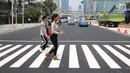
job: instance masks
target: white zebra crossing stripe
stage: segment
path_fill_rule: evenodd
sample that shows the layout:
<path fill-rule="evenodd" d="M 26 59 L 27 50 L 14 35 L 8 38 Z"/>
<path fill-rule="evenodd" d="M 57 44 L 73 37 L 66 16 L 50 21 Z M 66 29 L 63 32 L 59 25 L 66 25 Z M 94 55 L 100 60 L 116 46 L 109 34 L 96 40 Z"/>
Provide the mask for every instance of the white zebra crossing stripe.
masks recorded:
<path fill-rule="evenodd" d="M 104 45 L 104 47 L 105 47 L 116 56 L 121 60 L 127 65 L 130 67 L 130 59 L 129 59 L 122 54 L 115 50 L 115 49 L 108 45 Z"/>
<path fill-rule="evenodd" d="M 2 47 L 0 47 L 0 51 L 5 49 L 13 45 L 11 45 L 10 43 L 10 45 L 6 45 Z"/>
<path fill-rule="evenodd" d="M 111 68 L 116 69 L 120 69 L 121 67 L 109 56 L 97 45 L 92 45 L 94 48 L 104 60 L 109 66 Z"/>
<path fill-rule="evenodd" d="M 0 57 L 1 57 L 11 52 L 12 51 L 17 49 L 23 45 L 17 45 L 13 47 L 8 49 L 9 50 L 3 51 L 5 52 L 0 53 Z"/>
<path fill-rule="evenodd" d="M 49 67 L 50 68 L 59 68 L 60 64 L 63 53 L 65 46 L 66 45 L 60 45 L 58 48 L 57 55 L 58 57 L 60 60 L 55 60 L 53 59 L 50 64 Z M 58 56 L 58 55 L 59 55 L 60 56 Z"/>
<path fill-rule="evenodd" d="M 69 58 L 69 68 L 80 68 L 78 58 L 77 54 L 76 45 L 70 45 Z"/>
<path fill-rule="evenodd" d="M 0 67 L 1 67 L 12 60 L 19 55 L 31 47 L 33 45 L 29 45 L 25 47 L 16 52 L 4 59 L 0 61 Z M 39 46 L 38 45 L 38 47 L 39 47 Z"/>
<path fill-rule="evenodd" d="M 119 45 L 115 45 L 116 47 L 130 55 L 130 50 L 127 49 Z"/>
<path fill-rule="evenodd" d="M 25 55 L 17 61 L 12 65 L 9 67 L 14 68 L 18 68 L 28 60 L 31 56 L 37 52 L 40 47 L 38 46 L 36 47 L 30 51 Z"/>
<path fill-rule="evenodd" d="M 86 58 L 88 62 L 90 68 L 98 68 L 99 70 L 100 67 L 98 63 L 92 53 L 87 45 L 81 45 L 82 48 Z"/>
<path fill-rule="evenodd" d="M 45 49 L 43 52 L 43 53 L 40 54 L 29 67 L 30 68 L 39 68 L 42 63 L 46 57 L 45 54 L 47 53 L 52 49 L 53 45 L 49 45 L 50 47 Z"/>
<path fill-rule="evenodd" d="M 130 48 L 130 45 L 124 45 L 129 48 Z"/>

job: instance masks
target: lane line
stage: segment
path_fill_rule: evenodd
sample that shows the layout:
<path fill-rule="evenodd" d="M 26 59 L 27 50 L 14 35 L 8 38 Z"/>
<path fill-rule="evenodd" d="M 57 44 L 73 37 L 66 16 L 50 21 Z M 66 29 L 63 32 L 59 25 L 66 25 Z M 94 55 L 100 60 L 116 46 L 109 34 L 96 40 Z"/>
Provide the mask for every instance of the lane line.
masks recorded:
<path fill-rule="evenodd" d="M 77 54 L 76 45 L 70 45 L 69 58 L 69 68 L 80 68 L 78 58 Z"/>
<path fill-rule="evenodd" d="M 9 62 L 15 58 L 28 49 L 29 49 L 30 46 L 27 46 L 23 48 L 9 56 L 4 59 L 0 61 L 0 67 L 4 66 L 5 64 Z M 39 47 L 40 47 L 40 46 L 39 45 Z"/>
<path fill-rule="evenodd" d="M 127 65 L 130 67 L 130 59 L 129 59 L 125 56 L 119 52 L 115 50 L 115 49 L 108 45 L 104 45 L 104 47 L 105 47 L 112 53 L 116 56 Z"/>
<path fill-rule="evenodd" d="M 30 68 L 39 68 L 46 57 L 45 54 L 47 53 L 52 49 L 53 45 L 48 45 L 51 46 L 47 48 L 43 51 L 44 52 L 40 54 L 33 62 L 29 67 Z"/>
<path fill-rule="evenodd" d="M 92 45 L 94 48 L 104 60 L 108 65 L 110 68 L 116 69 L 120 69 L 121 68 L 108 54 L 107 56 L 107 52 L 106 54 L 98 45 Z"/>
<path fill-rule="evenodd" d="M 119 49 L 130 55 L 130 50 L 127 49 L 119 45 L 113 45 L 115 46 Z"/>
<path fill-rule="evenodd" d="M 3 51 L 5 52 L 0 53 L 0 57 L 1 57 L 17 49 L 23 45 L 17 45 L 13 47 L 8 49 L 9 50 Z"/>
<path fill-rule="evenodd" d="M 92 53 L 87 45 L 81 45 L 82 48 L 86 58 L 88 62 L 90 68 L 98 68 L 99 70 L 100 67 L 98 63 Z"/>
<path fill-rule="evenodd" d="M 0 44 L 1 47 L 3 44 Z"/>
<path fill-rule="evenodd" d="M 59 68 L 63 54 L 65 46 L 66 45 L 60 45 L 58 48 L 57 55 L 60 60 L 56 60 L 52 59 L 51 64 L 50 62 L 49 68 Z"/>
<path fill-rule="evenodd" d="M 104 42 L 109 43 L 115 43 L 113 42 L 118 43 L 130 43 L 130 41 L 88 41 L 76 40 L 66 40 L 68 41 L 64 40 L 61 40 L 57 42 L 93 42 L 102 43 L 102 42 L 106 43 Z M 0 40 L 0 42 L 43 42 L 41 41 L 32 41 L 20 40 Z M 51 42 L 50 40 L 49 42 Z"/>

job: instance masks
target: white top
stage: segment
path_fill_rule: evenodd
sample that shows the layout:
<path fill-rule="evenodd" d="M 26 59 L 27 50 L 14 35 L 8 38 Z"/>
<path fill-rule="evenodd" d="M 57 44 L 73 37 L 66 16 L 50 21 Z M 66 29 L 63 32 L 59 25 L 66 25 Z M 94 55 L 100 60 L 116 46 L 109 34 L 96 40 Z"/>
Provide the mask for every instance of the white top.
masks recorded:
<path fill-rule="evenodd" d="M 42 21 L 41 23 L 40 30 L 40 35 L 45 35 L 45 34 L 42 29 L 42 26 L 46 32 L 46 27 L 45 22 Z"/>
<path fill-rule="evenodd" d="M 57 24 L 53 23 L 51 25 L 51 30 L 52 32 L 50 33 L 54 34 L 58 34 L 60 31 Z"/>

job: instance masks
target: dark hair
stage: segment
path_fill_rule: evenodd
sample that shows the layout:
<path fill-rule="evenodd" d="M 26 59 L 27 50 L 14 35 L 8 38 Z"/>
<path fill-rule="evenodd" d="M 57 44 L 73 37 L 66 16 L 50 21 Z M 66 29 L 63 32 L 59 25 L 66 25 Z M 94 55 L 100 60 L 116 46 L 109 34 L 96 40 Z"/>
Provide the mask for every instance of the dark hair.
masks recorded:
<path fill-rule="evenodd" d="M 47 17 L 47 15 L 44 15 L 42 18 L 42 20 L 46 19 Z"/>
<path fill-rule="evenodd" d="M 52 23 L 56 17 L 60 15 L 57 14 L 53 14 L 52 19 Z"/>

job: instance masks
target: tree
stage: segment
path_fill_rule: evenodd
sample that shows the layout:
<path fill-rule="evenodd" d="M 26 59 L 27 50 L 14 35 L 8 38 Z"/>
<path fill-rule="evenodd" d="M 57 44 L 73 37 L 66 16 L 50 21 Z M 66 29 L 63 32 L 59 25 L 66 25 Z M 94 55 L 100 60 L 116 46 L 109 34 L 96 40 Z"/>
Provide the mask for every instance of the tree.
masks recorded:
<path fill-rule="evenodd" d="M 57 7 L 55 3 L 54 4 L 53 0 L 44 0 L 46 1 L 42 3 L 45 4 L 48 8 L 50 12 L 50 14 L 54 13 L 52 12 L 55 11 Z"/>
<path fill-rule="evenodd" d="M 42 16 L 42 7 L 39 6 L 39 4 L 30 4 L 26 6 L 25 7 L 25 16 L 28 18 L 36 19 L 33 21 L 38 21 L 40 16 L 41 14 Z"/>
<path fill-rule="evenodd" d="M 126 4 L 127 9 L 130 9 L 130 2 Z"/>
<path fill-rule="evenodd" d="M 57 6 L 56 5 L 53 1 L 54 0 L 45 0 L 47 1 L 43 1 L 43 3 L 38 2 L 40 3 L 31 3 L 25 6 L 25 16 L 31 18 L 35 20 L 33 21 L 37 20 L 36 21 L 40 19 L 38 18 L 42 15 L 48 14 L 52 14 L 55 9 L 56 11 Z M 28 1 L 29 1 L 30 0 L 28 0 Z"/>

